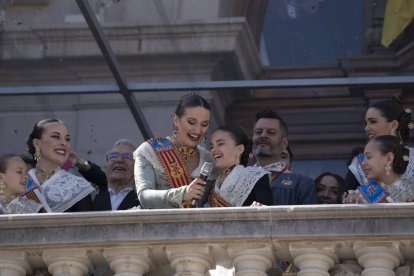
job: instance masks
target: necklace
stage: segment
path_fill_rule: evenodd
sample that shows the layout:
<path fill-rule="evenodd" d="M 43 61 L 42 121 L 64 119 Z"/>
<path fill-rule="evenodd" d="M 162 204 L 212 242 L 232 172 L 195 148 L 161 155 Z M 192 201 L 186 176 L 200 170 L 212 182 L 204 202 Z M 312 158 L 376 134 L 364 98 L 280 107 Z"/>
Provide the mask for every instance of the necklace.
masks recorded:
<path fill-rule="evenodd" d="M 0 201 L 2 201 L 4 205 L 8 205 L 15 197 L 16 196 L 9 196 L 1 195 L 0 197 Z"/>
<path fill-rule="evenodd" d="M 55 172 L 55 170 L 54 170 L 51 172 L 47 172 L 42 169 L 38 166 L 36 166 L 36 173 L 39 178 L 39 182 L 42 183 L 49 179 Z"/>
<path fill-rule="evenodd" d="M 230 173 L 236 165 L 232 165 L 221 172 L 220 173 L 216 180 L 219 188 L 220 188 L 226 178 Z"/>
<path fill-rule="evenodd" d="M 184 159 L 185 161 L 190 157 L 194 156 L 196 153 L 196 149 L 194 148 L 189 147 L 185 146 L 181 146 L 183 147 L 178 147 L 178 149 L 180 153 Z"/>

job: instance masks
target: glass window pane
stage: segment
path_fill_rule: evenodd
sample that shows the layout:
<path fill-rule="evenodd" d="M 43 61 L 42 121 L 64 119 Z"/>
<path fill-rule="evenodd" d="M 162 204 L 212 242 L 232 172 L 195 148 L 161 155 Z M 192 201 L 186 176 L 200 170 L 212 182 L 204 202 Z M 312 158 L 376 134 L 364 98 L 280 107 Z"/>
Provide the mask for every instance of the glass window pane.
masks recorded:
<path fill-rule="evenodd" d="M 363 29 L 363 11 L 364 1 L 356 0 L 343 1 L 341 0 L 329 0 L 325 1 L 315 0 L 289 0 L 285 1 L 269 1 L 264 23 L 263 34 L 268 61 L 271 66 L 298 66 L 321 65 L 333 65 L 337 64 L 339 58 L 356 56 L 361 54 L 363 43 L 362 37 Z"/>

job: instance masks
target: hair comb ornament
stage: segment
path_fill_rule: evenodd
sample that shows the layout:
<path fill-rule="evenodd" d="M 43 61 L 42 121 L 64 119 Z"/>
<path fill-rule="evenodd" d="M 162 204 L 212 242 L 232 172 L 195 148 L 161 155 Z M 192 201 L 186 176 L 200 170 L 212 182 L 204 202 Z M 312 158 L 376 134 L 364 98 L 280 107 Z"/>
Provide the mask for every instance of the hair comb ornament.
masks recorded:
<path fill-rule="evenodd" d="M 197 94 L 193 92 L 188 92 L 190 93 L 185 93 L 187 94 L 183 95 L 181 99 L 184 100 Z"/>
<path fill-rule="evenodd" d="M 409 114 L 413 111 L 409 108 L 407 108 L 403 111 L 405 111 L 405 113 Z"/>
<path fill-rule="evenodd" d="M 409 127 L 407 128 L 411 130 L 414 129 L 414 123 L 410 122 L 407 127 Z"/>
<path fill-rule="evenodd" d="M 408 155 L 403 155 L 403 160 L 406 162 L 408 162 L 410 159 Z"/>

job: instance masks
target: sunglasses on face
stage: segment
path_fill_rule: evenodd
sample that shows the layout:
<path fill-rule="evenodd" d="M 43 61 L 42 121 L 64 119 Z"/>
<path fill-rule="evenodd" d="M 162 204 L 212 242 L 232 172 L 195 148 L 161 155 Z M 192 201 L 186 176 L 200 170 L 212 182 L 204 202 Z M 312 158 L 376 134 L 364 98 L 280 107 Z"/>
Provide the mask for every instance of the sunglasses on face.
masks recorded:
<path fill-rule="evenodd" d="M 133 160 L 133 153 L 129 152 L 108 152 L 106 155 L 106 161 L 110 160 L 112 161 L 116 160 L 120 158 L 124 160 Z"/>

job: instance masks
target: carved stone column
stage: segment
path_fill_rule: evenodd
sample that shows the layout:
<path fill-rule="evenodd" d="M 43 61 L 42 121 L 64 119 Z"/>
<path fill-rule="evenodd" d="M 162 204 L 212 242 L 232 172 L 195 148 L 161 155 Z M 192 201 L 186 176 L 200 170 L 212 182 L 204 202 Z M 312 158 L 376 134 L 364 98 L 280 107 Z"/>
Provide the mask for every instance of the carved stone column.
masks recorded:
<path fill-rule="evenodd" d="M 334 264 L 338 261 L 335 251 L 336 245 L 329 243 L 294 243 L 289 245 L 289 249 L 294 261 L 295 266 L 300 269 L 298 276 L 328 276 L 330 275 L 328 271 L 333 268 Z"/>
<path fill-rule="evenodd" d="M 175 276 L 204 276 L 207 272 L 212 266 L 213 262 L 211 254 L 211 250 L 210 246 L 204 245 L 188 245 L 186 246 L 168 246 L 166 249 L 166 253 L 172 267 L 176 272 Z"/>
<path fill-rule="evenodd" d="M 272 267 L 272 264 L 275 260 L 272 250 L 272 245 L 261 245 L 253 246 L 251 245 L 247 246 L 245 245 L 229 246 L 228 251 L 229 255 L 233 260 L 233 265 L 235 268 L 236 276 L 256 276 L 260 275 L 263 276 L 267 276 L 266 271 Z"/>
<path fill-rule="evenodd" d="M 55 276 L 83 276 L 92 270 L 92 265 L 88 257 L 88 253 L 86 249 L 52 249 L 43 251 L 42 255 L 45 262 L 48 266 L 48 269 L 51 274 Z"/>
<path fill-rule="evenodd" d="M 354 244 L 354 251 L 357 257 L 358 261 L 364 268 L 361 275 L 364 276 L 395 276 L 394 270 L 402 261 L 402 256 L 400 252 L 398 243 L 390 242 L 379 243 L 371 242 L 358 242 Z"/>
<path fill-rule="evenodd" d="M 150 268 L 151 261 L 149 255 L 149 249 L 144 247 L 138 247 L 134 248 L 117 248 L 105 249 L 103 253 L 104 256 L 109 263 L 112 271 L 115 272 L 115 276 L 141 276 L 148 272 Z"/>
<path fill-rule="evenodd" d="M 0 250 L 0 276 L 23 276 L 32 272 L 30 267 L 27 261 L 25 252 L 15 251 Z"/>

